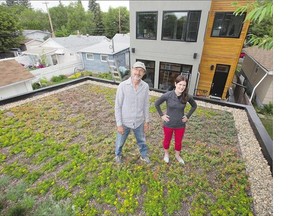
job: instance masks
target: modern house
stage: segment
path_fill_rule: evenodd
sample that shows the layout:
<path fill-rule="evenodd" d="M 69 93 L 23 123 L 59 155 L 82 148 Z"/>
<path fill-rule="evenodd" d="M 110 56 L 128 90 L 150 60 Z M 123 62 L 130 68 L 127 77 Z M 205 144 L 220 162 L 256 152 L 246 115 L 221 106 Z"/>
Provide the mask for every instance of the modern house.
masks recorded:
<path fill-rule="evenodd" d="M 3 60 L 0 60 L 0 100 L 3 100 L 7 98 L 22 94 L 28 93 L 33 91 L 32 86 L 32 81 L 34 77 L 32 74 L 19 63 L 13 59 L 7 59 Z"/>
<path fill-rule="evenodd" d="M 258 106 L 262 106 L 273 102 L 273 50 L 266 50 L 256 47 L 251 47 L 247 48 L 242 49 L 246 54 L 242 64 L 242 67 L 240 73 L 240 79 L 242 83 L 246 88 L 246 93 L 248 96 L 250 101 L 255 101 Z"/>
<path fill-rule="evenodd" d="M 233 0 L 209 0 L 201 1 L 192 0 L 190 1 L 130 1 L 130 6 L 131 63 L 138 61 L 142 61 L 146 64 L 147 70 L 147 75 L 151 80 L 155 88 L 166 90 L 173 86 L 175 77 L 180 74 L 186 74 L 189 78 L 189 93 L 192 94 L 221 99 L 225 99 L 230 86 L 231 86 L 235 71 L 245 38 L 248 29 L 249 23 L 244 21 L 246 15 L 236 16 L 232 14 L 235 9 L 232 5 Z M 239 3 L 246 4 L 246 0 L 240 0 Z"/>
<path fill-rule="evenodd" d="M 129 69 L 130 63 L 130 34 L 116 34 L 111 40 L 109 39 L 104 40 L 101 42 L 83 49 L 79 50 L 83 63 L 84 69 L 90 71 L 94 72 L 101 73 L 109 72 L 109 66 L 107 60 L 112 60 L 116 62 L 118 68 L 123 67 Z"/>

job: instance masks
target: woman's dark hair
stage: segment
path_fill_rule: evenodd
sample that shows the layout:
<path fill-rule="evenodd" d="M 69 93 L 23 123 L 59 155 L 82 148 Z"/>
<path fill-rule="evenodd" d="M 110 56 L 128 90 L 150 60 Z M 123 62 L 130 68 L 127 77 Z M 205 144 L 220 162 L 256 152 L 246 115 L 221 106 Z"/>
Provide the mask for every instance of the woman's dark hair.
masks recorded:
<path fill-rule="evenodd" d="M 186 104 L 188 100 L 188 80 L 186 76 L 182 75 L 178 75 L 175 80 L 175 82 L 176 84 L 182 81 L 185 81 L 186 83 L 186 87 L 184 91 L 182 92 L 181 97 L 181 102 L 184 104 Z"/>

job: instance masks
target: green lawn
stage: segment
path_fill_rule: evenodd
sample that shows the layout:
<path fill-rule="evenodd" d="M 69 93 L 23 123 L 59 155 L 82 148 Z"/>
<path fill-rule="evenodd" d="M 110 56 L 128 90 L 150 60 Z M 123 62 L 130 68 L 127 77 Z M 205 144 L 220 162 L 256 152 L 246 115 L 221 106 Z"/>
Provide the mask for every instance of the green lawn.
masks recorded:
<path fill-rule="evenodd" d="M 270 135 L 271 139 L 273 139 L 273 117 L 271 116 L 267 116 L 265 117 L 260 117 L 260 119 L 268 134 Z"/>
<path fill-rule="evenodd" d="M 121 166 L 114 163 L 114 143 L 115 139 L 114 100 L 116 89 L 90 84 L 86 84 L 0 112 L 0 215 L 121 215 L 253 215 L 253 206 L 248 179 L 239 149 L 236 130 L 233 117 L 231 113 L 199 106 L 189 122 L 184 139 L 182 155 L 185 162 L 185 166 L 180 165 L 173 156 L 173 145 L 170 149 L 171 157 L 169 166 L 163 162 L 162 131 L 160 119 L 153 105 L 157 97 L 151 97 L 151 123 L 147 141 L 150 151 L 151 164 L 148 165 L 139 160 L 139 154 L 134 137 L 130 135 L 123 150 L 124 162 Z"/>

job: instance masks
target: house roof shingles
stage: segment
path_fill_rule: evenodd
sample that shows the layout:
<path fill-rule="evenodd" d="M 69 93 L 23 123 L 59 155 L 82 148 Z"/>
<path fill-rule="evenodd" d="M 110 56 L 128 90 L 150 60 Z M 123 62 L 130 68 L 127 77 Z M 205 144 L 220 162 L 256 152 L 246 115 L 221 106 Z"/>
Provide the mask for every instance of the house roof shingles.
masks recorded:
<path fill-rule="evenodd" d="M 19 63 L 15 60 L 14 59 L 12 60 L 1 60 L 0 63 L 0 87 L 7 86 L 5 85 L 10 85 L 16 83 L 21 82 L 34 78 L 34 76 Z"/>
<path fill-rule="evenodd" d="M 80 50 L 78 51 L 81 52 L 94 53 L 107 54 L 109 55 L 117 53 L 126 49 L 129 49 L 130 45 L 130 35 L 128 34 L 117 34 L 113 37 L 113 41 L 111 40 L 104 40 L 100 43 L 90 46 Z"/>
<path fill-rule="evenodd" d="M 72 51 L 76 52 L 81 49 L 87 47 L 101 42 L 108 38 L 105 36 L 91 36 L 75 35 L 71 35 L 68 37 L 62 37 L 52 38 L 49 40 L 53 40 L 57 43 L 64 48 L 68 49 Z M 45 48 L 45 43 L 43 45 Z"/>
<path fill-rule="evenodd" d="M 253 47 L 244 48 L 243 51 L 248 55 L 254 59 L 256 61 L 268 71 L 273 71 L 273 49 L 269 50 L 261 49 L 263 48 L 258 48 L 257 46 L 253 46 Z"/>

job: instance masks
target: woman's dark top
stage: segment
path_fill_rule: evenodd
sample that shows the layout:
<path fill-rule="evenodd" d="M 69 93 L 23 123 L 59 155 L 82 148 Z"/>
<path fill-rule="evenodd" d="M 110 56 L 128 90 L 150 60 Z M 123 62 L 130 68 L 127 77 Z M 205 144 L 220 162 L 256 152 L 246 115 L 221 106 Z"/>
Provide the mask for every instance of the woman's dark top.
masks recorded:
<path fill-rule="evenodd" d="M 175 90 L 173 90 L 165 93 L 156 101 L 155 102 L 155 106 L 160 116 L 163 116 L 163 113 L 160 107 L 160 105 L 166 101 L 167 108 L 167 112 L 166 114 L 170 117 L 168 122 L 164 122 L 164 126 L 171 128 L 181 128 L 185 127 L 186 123 L 182 122 L 183 115 L 184 117 L 184 110 L 186 106 L 187 103 L 185 104 L 184 105 L 181 101 L 181 96 L 178 97 L 175 92 Z M 197 106 L 197 105 L 192 96 L 188 94 L 188 101 L 187 101 L 191 106 L 191 108 L 187 114 L 185 114 L 185 116 L 189 119 L 194 111 L 196 110 Z"/>

